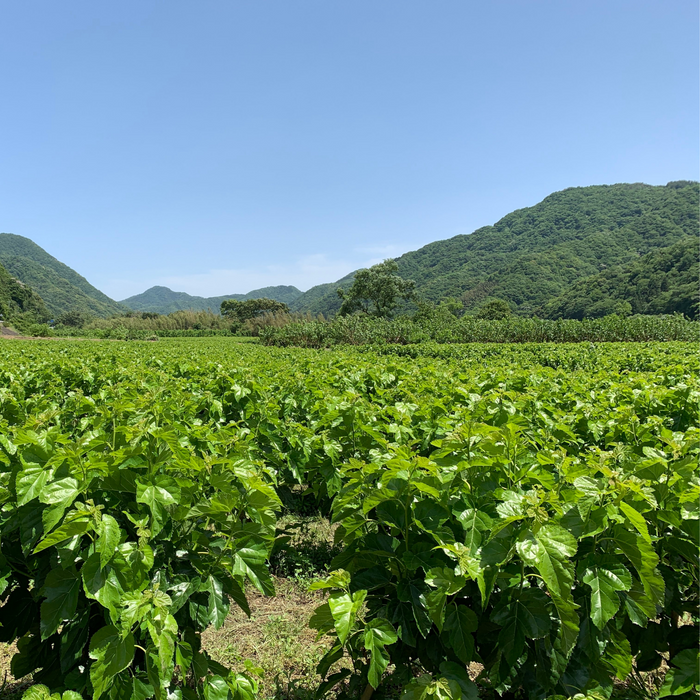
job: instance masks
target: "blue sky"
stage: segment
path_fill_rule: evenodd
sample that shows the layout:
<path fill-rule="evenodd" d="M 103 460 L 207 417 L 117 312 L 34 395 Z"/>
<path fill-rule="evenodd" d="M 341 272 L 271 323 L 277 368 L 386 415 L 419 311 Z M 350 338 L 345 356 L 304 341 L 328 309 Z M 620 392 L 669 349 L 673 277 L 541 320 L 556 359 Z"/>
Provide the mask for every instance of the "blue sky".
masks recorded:
<path fill-rule="evenodd" d="M 116 2 L 31 0 L 0 3 L 0 230 L 29 237 L 115 299 L 121 299 L 159 283 L 200 296 L 236 293 L 271 284 L 294 284 L 302 289 L 338 278 L 357 268 L 491 223 L 517 208 L 533 205 L 551 192 L 571 186 L 699 178 L 697 0 L 488 0 L 167 0 L 120 0 Z"/>

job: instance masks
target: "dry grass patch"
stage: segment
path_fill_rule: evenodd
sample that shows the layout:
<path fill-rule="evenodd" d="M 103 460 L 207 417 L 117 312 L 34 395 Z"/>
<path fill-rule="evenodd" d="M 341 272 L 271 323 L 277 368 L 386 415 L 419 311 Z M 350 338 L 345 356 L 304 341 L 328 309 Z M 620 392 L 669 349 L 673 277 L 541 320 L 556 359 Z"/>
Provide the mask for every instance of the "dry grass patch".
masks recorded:
<path fill-rule="evenodd" d="M 315 672 L 315 666 L 330 646 L 330 638 L 316 640 L 316 632 L 308 627 L 308 622 L 315 609 L 324 599 L 323 592 L 309 592 L 304 584 L 290 579 L 276 579 L 277 596 L 273 598 L 266 597 L 254 591 L 247 592 L 251 610 L 251 618 L 238 608 L 233 608 L 222 628 L 218 630 L 211 629 L 203 634 L 203 647 L 219 662 L 236 671 L 244 671 L 246 659 L 262 670 L 261 697 L 266 698 L 301 700 L 312 697 L 321 679 Z"/>

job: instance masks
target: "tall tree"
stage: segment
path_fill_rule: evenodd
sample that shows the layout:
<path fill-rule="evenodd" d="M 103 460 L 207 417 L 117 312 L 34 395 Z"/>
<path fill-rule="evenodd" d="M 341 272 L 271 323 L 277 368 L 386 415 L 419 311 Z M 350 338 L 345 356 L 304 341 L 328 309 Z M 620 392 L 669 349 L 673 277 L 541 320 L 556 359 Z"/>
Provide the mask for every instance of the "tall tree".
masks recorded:
<path fill-rule="evenodd" d="M 338 289 L 338 294 L 343 301 L 339 312 L 340 316 L 360 311 L 379 317 L 387 317 L 394 311 L 400 300 L 409 301 L 416 299 L 415 282 L 401 278 L 397 273 L 398 265 L 394 259 L 388 259 L 383 262 L 366 269 L 357 272 L 352 285 L 348 290 Z"/>
<path fill-rule="evenodd" d="M 284 303 L 267 298 L 260 298 L 258 299 L 250 299 L 242 301 L 233 299 L 229 299 L 222 302 L 220 308 L 221 314 L 235 322 L 242 323 L 264 313 L 289 313 L 289 307 Z"/>

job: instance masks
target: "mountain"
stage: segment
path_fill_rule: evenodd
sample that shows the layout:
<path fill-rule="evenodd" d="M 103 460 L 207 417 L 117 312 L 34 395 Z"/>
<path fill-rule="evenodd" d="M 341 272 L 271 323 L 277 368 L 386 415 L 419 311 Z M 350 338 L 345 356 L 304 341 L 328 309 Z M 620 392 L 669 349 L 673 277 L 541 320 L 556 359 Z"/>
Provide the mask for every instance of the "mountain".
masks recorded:
<path fill-rule="evenodd" d="M 125 312 L 124 308 L 94 287 L 84 278 L 69 267 L 50 255 L 31 240 L 21 236 L 7 233 L 0 233 L 0 262 L 10 274 L 36 291 L 43 300 L 51 315 L 56 316 L 68 311 L 77 310 L 104 317 Z"/>
<path fill-rule="evenodd" d="M 417 292 L 422 299 L 436 302 L 448 296 L 462 299 L 468 314 L 492 298 L 506 299 L 517 314 L 544 314 L 547 303 L 562 295 L 577 282 L 617 266 L 630 264 L 649 253 L 672 245 L 688 237 L 697 238 L 700 194 L 698 182 L 676 181 L 660 187 L 643 184 L 623 184 L 570 188 L 550 195 L 537 205 L 512 212 L 492 226 L 483 227 L 470 234 L 435 242 L 397 258 L 400 276 L 415 280 Z M 335 283 L 312 288 L 292 303 L 293 310 L 332 314 L 341 307 L 336 288 L 352 284 L 353 273 Z"/>
<path fill-rule="evenodd" d="M 340 307 L 341 301 L 337 294 L 338 288 L 347 288 L 353 283 L 355 272 L 352 272 L 336 282 L 330 283 L 326 283 L 312 287 L 306 292 L 302 294 L 289 305 L 292 312 L 309 312 L 313 314 L 317 314 L 322 313 L 326 315 L 332 315 L 336 313 Z"/>
<path fill-rule="evenodd" d="M 10 321 L 14 319 L 20 314 L 32 314 L 36 320 L 46 320 L 49 314 L 41 297 L 29 287 L 9 274 L 9 272 L 0 264 L 0 312 L 1 320 Z"/>
<path fill-rule="evenodd" d="M 681 313 L 697 320 L 700 301 L 699 279 L 700 271 L 698 237 L 688 237 L 673 245 L 656 250 L 630 263 L 609 269 L 575 283 L 562 295 L 548 302 L 543 309 L 547 318 L 593 318 L 621 311 L 639 314 L 666 314 Z"/>
<path fill-rule="evenodd" d="M 155 286 L 142 293 L 119 302 L 133 311 L 152 312 L 166 314 L 181 310 L 210 310 L 215 313 L 219 313 L 221 302 L 228 299 L 245 300 L 249 299 L 268 298 L 291 305 L 303 293 L 294 286 L 275 286 L 258 289 L 245 294 L 235 294 L 208 298 L 190 295 L 183 292 L 175 292 L 166 287 L 160 286 Z"/>

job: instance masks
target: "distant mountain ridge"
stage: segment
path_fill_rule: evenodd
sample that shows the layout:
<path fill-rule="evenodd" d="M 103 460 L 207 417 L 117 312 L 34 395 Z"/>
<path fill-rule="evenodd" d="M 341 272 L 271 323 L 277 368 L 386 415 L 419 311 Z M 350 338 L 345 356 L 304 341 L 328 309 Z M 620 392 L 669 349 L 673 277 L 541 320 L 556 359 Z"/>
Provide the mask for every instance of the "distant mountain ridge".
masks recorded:
<path fill-rule="evenodd" d="M 631 308 L 634 313 L 666 313 L 677 311 L 697 316 L 697 254 L 699 239 L 700 184 L 693 181 L 675 181 L 663 186 L 623 184 L 571 188 L 551 194 L 535 206 L 513 211 L 492 226 L 483 227 L 470 234 L 437 241 L 396 258 L 401 277 L 415 280 L 418 297 L 436 303 L 447 297 L 459 298 L 469 314 L 491 299 L 505 299 L 516 314 L 553 318 L 597 316 L 605 309 Z M 6 233 L 0 234 L 0 265 L 5 268 L 0 281 L 0 313 L 22 313 L 27 309 L 41 319 L 76 310 L 103 317 L 134 311 L 149 311 L 165 314 L 184 309 L 218 311 L 222 300 L 266 297 L 286 303 L 294 311 L 335 315 L 341 304 L 336 290 L 351 286 L 355 271 L 335 282 L 318 285 L 303 293 L 294 286 L 271 286 L 247 293 L 204 298 L 158 286 L 118 303 L 92 286 L 87 280 L 25 237 Z"/>
<path fill-rule="evenodd" d="M 0 233 L 0 263 L 10 274 L 35 291 L 43 300 L 51 316 L 57 316 L 68 311 L 79 310 L 98 316 L 105 317 L 125 312 L 119 304 L 94 287 L 83 277 L 69 267 L 52 256 L 28 238 L 10 233 Z"/>
<path fill-rule="evenodd" d="M 437 302 L 447 297 L 462 299 L 468 314 L 493 298 L 506 299 L 517 314 L 545 316 L 548 302 L 566 292 L 572 285 L 612 267 L 628 264 L 653 251 L 673 245 L 687 237 L 698 237 L 699 184 L 691 181 L 676 181 L 661 187 L 637 183 L 570 188 L 550 195 L 537 205 L 512 212 L 492 226 L 483 227 L 470 234 L 434 242 L 396 258 L 401 277 L 415 280 L 417 293 L 422 299 Z M 313 287 L 293 302 L 292 310 L 332 315 L 341 307 L 336 289 L 351 285 L 355 272 L 336 282 Z"/>
<path fill-rule="evenodd" d="M 230 299 L 242 300 L 264 298 L 270 298 L 290 305 L 303 293 L 294 286 L 273 286 L 254 290 L 246 294 L 235 294 L 213 297 L 205 297 L 195 296 L 182 292 L 175 292 L 164 286 L 154 286 L 142 293 L 128 298 L 119 303 L 134 311 L 168 314 L 180 310 L 211 311 L 218 314 L 222 301 Z"/>

